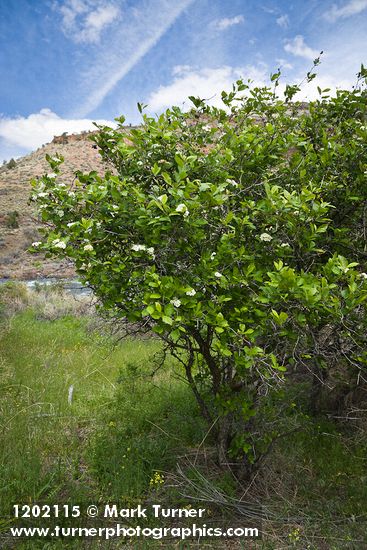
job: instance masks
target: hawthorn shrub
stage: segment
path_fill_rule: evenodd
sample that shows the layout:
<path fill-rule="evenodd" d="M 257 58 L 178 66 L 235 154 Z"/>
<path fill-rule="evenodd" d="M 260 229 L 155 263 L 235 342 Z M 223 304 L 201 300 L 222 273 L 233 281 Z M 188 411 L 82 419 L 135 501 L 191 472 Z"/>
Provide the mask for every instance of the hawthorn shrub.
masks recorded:
<path fill-rule="evenodd" d="M 126 132 L 122 116 L 117 129 L 102 126 L 93 138 L 104 160 L 113 168 L 101 178 L 95 171 L 88 174 L 77 172 L 75 181 L 67 185 L 58 182 L 62 156 L 47 157 L 52 171 L 34 184 L 33 200 L 37 202 L 45 225 L 43 242 L 35 243 L 34 249 L 73 259 L 80 279 L 91 287 L 105 309 L 117 318 L 157 333 L 166 347 L 179 362 L 217 441 L 220 464 L 237 463 L 248 474 L 279 433 L 274 415 L 265 423 L 268 402 L 287 377 L 301 372 L 312 381 L 308 400 L 316 411 L 319 405 L 319 397 L 333 370 L 343 371 L 343 382 L 348 389 L 365 380 L 366 368 L 367 228 L 366 143 L 367 138 L 365 72 L 363 66 L 354 91 L 338 91 L 335 98 L 321 89 L 319 99 L 306 105 L 292 100 L 299 86 L 286 86 L 283 98 L 276 95 L 279 73 L 272 76 L 275 87 L 256 87 L 238 80 L 231 93 L 222 92 L 223 109 L 210 106 L 202 99 L 190 97 L 194 106 L 188 113 L 174 106 L 159 117 L 142 116 L 142 126 Z"/>

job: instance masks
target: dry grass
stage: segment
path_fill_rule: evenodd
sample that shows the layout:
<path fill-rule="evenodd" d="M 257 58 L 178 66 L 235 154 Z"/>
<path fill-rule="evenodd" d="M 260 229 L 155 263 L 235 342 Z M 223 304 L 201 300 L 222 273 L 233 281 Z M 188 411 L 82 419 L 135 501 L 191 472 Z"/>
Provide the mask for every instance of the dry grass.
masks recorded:
<path fill-rule="evenodd" d="M 35 289 L 29 289 L 24 283 L 14 282 L 10 282 L 0 286 L 0 306 L 3 316 L 10 317 L 29 308 L 33 310 L 37 319 L 42 320 L 54 321 L 67 316 L 79 317 L 93 315 L 95 311 L 94 303 L 94 299 L 89 296 L 74 296 L 70 293 L 58 287 L 52 286 L 41 286 Z"/>

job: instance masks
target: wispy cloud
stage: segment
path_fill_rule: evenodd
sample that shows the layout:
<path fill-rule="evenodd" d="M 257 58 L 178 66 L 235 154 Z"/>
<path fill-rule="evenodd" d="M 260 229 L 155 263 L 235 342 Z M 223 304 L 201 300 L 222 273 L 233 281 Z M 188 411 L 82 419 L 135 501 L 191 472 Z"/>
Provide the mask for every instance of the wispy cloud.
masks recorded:
<path fill-rule="evenodd" d="M 332 22 L 334 22 L 339 19 L 343 19 L 358 14 L 367 9 L 367 0 L 351 0 L 342 5 L 338 6 L 334 3 L 331 8 L 324 13 L 324 18 Z"/>
<path fill-rule="evenodd" d="M 120 16 L 120 10 L 116 5 L 104 0 L 67 0 L 63 3 L 55 6 L 62 16 L 62 29 L 65 35 L 72 39 L 75 43 L 99 43 L 102 32 L 114 22 Z"/>
<path fill-rule="evenodd" d="M 276 61 L 280 68 L 281 69 L 293 69 L 293 65 L 290 63 L 285 59 L 281 58 L 277 58 Z"/>
<path fill-rule="evenodd" d="M 22 149 L 30 150 L 38 148 L 43 144 L 51 141 L 55 135 L 60 135 L 65 132 L 72 133 L 79 133 L 83 131 L 96 129 L 91 119 L 63 119 L 46 107 L 39 112 L 25 117 L 6 118 L 1 116 L 0 121 L 0 138 L 4 141 L 3 145 L 6 147 L 15 146 Z M 98 120 L 99 124 L 114 125 L 110 121 Z"/>
<path fill-rule="evenodd" d="M 215 30 L 219 31 L 223 31 L 231 27 L 239 24 L 244 23 L 245 20 L 243 15 L 238 15 L 231 18 L 224 18 L 212 21 L 211 25 L 210 26 Z"/>
<path fill-rule="evenodd" d="M 283 14 L 276 19 L 276 22 L 281 28 L 286 29 L 289 27 L 289 17 L 287 14 Z"/>
<path fill-rule="evenodd" d="M 317 50 L 313 49 L 305 43 L 304 37 L 301 35 L 297 35 L 294 39 L 286 41 L 284 48 L 285 51 L 294 55 L 308 59 L 314 59 L 318 56 L 319 52 Z"/>
<path fill-rule="evenodd" d="M 182 13 L 194 0 L 178 0 L 173 3 L 169 0 L 142 0 L 140 7 L 135 7 L 128 13 L 126 25 L 122 22 L 118 29 L 110 36 L 106 45 L 98 50 L 90 66 L 85 72 L 81 88 L 86 88 L 88 93 L 82 104 L 75 112 L 78 118 L 83 117 L 94 111 L 114 88 L 157 43 Z"/>
<path fill-rule="evenodd" d="M 220 92 L 223 90 L 230 90 L 232 86 L 233 82 L 241 78 L 254 80 L 257 84 L 264 84 L 267 79 L 267 67 L 264 63 L 256 66 L 249 65 L 242 68 L 238 67 L 223 66 L 218 68 L 205 68 L 197 69 L 189 67 L 175 67 L 173 71 L 174 78 L 171 83 L 165 86 L 161 86 L 149 96 L 147 100 L 149 111 L 154 112 L 160 112 L 165 108 L 172 105 L 181 105 L 186 102 L 189 107 L 188 96 L 192 95 L 207 99 L 211 105 L 223 106 Z"/>

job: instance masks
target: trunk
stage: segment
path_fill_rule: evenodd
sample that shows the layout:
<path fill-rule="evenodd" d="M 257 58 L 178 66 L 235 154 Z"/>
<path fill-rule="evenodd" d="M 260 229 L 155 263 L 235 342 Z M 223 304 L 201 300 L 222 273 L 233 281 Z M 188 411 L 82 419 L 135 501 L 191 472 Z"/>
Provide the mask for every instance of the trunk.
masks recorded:
<path fill-rule="evenodd" d="M 219 418 L 217 430 L 217 442 L 218 456 L 219 464 L 221 468 L 230 468 L 228 457 L 228 452 L 232 434 L 232 414 L 228 414 L 220 418 Z"/>
<path fill-rule="evenodd" d="M 233 435 L 233 416 L 229 414 L 219 419 L 219 424 L 217 432 L 217 440 L 218 458 L 219 466 L 224 469 L 228 469 L 235 478 L 242 481 L 249 480 L 254 471 L 254 464 L 250 463 L 247 456 L 244 454 L 241 459 L 237 460 L 238 461 L 229 458 L 228 453 Z"/>
<path fill-rule="evenodd" d="M 311 414 L 314 415 L 318 414 L 320 412 L 321 404 L 321 395 L 325 386 L 326 376 L 326 371 L 318 367 L 313 374 L 312 386 L 310 394 L 310 406 Z"/>

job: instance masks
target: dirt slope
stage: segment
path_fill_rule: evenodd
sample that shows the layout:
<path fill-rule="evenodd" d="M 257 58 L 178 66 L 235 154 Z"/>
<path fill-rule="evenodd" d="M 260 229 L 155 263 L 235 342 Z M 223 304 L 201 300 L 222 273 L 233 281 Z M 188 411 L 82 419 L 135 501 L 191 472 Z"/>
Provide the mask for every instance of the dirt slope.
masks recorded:
<path fill-rule="evenodd" d="M 98 153 L 89 138 L 90 134 L 85 133 L 76 135 L 55 137 L 52 143 L 46 145 L 34 152 L 17 160 L 15 167 L 11 168 L 6 165 L 0 168 L 0 278 L 32 279 L 39 277 L 68 277 L 73 276 L 73 266 L 65 262 L 47 260 L 41 255 L 29 254 L 27 250 L 31 243 L 39 239 L 38 229 L 40 225 L 37 220 L 34 206 L 28 204 L 31 187 L 30 180 L 36 176 L 40 176 L 50 170 L 45 158 L 46 153 L 53 155 L 57 152 L 63 155 L 65 160 L 62 170 L 62 180 L 70 182 L 74 177 L 74 170 L 90 171 L 95 170 L 102 174 L 106 171 L 106 167 L 102 162 Z M 14 216 L 13 211 L 18 212 L 17 221 L 18 227 L 11 227 Z"/>

